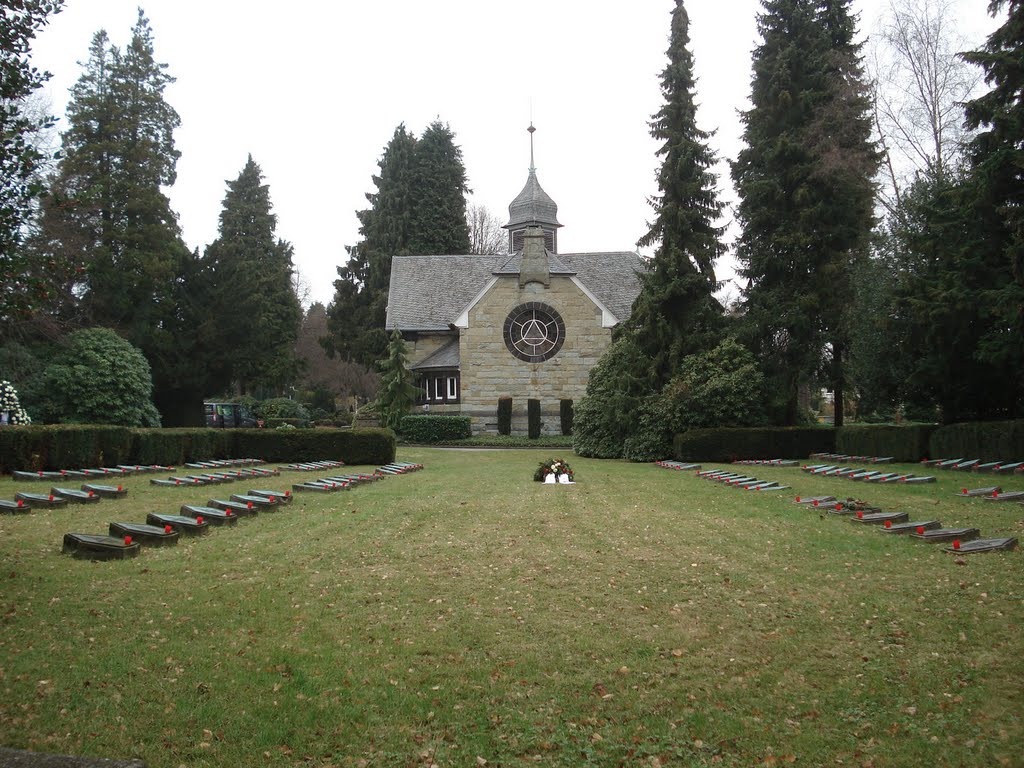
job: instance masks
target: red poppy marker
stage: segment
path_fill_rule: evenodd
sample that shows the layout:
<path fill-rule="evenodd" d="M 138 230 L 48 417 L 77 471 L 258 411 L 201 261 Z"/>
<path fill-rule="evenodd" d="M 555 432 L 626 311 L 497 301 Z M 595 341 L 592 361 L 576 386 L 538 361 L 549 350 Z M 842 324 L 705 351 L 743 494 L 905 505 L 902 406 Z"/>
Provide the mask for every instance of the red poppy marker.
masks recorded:
<path fill-rule="evenodd" d="M 54 501 L 54 496 L 53 494 L 49 494 L 48 499 L 50 502 Z"/>
<path fill-rule="evenodd" d="M 993 491 L 992 496 L 993 498 L 997 498 L 999 494 L 998 491 Z"/>
<path fill-rule="evenodd" d="M 818 499 L 813 501 L 813 506 L 816 507 L 820 506 L 819 505 Z"/>
<path fill-rule="evenodd" d="M 132 537 L 129 535 L 125 535 L 124 540 L 124 544 L 127 546 L 132 544 Z"/>
<path fill-rule="evenodd" d="M 959 539 L 953 541 L 953 545 L 952 545 L 954 550 L 959 550 L 961 547 L 961 543 Z"/>
<path fill-rule="evenodd" d="M 198 524 L 202 525 L 204 521 L 204 519 L 202 516 L 198 516 L 196 519 Z"/>
<path fill-rule="evenodd" d="M 18 499 L 17 501 L 17 505 L 18 507 L 22 507 L 24 506 L 24 502 L 22 499 Z"/>
<path fill-rule="evenodd" d="M 961 493 L 962 495 L 966 495 L 967 493 L 967 489 L 968 488 L 964 487 L 961 489 Z"/>
<path fill-rule="evenodd" d="M 858 511 L 856 514 L 858 519 L 863 519 L 864 515 L 864 512 L 862 511 Z"/>
<path fill-rule="evenodd" d="M 922 535 L 926 532 L 924 526 L 919 526 L 915 529 L 918 535 Z"/>
<path fill-rule="evenodd" d="M 247 502 L 247 507 L 248 509 L 252 509 L 254 505 L 253 506 L 253 502 Z"/>
<path fill-rule="evenodd" d="M 232 514 L 233 514 L 231 510 L 226 510 L 225 513 L 226 516 L 232 516 Z"/>
<path fill-rule="evenodd" d="M 272 503 L 276 503 L 276 501 L 277 501 L 275 496 L 271 495 L 268 500 Z"/>
<path fill-rule="evenodd" d="M 842 509 L 842 504 L 837 502 L 835 506 L 835 510 L 837 511 L 841 511 Z"/>
<path fill-rule="evenodd" d="M 287 497 L 291 495 L 291 492 L 286 490 L 284 495 Z"/>
<path fill-rule="evenodd" d="M 122 485 L 118 485 L 117 487 L 117 491 L 120 492 L 124 491 L 123 490 L 123 486 Z"/>
<path fill-rule="evenodd" d="M 165 535 L 166 534 L 170 534 L 172 531 L 172 527 L 170 524 L 166 524 L 164 528 Z"/>
<path fill-rule="evenodd" d="M 180 485 L 180 480 L 175 479 L 175 485 Z"/>
<path fill-rule="evenodd" d="M 44 473 L 43 471 L 38 471 L 38 475 L 39 477 L 43 477 Z"/>
<path fill-rule="evenodd" d="M 795 500 L 798 504 L 801 500 L 801 498 L 798 494 L 798 496 L 796 496 Z"/>
<path fill-rule="evenodd" d="M 886 520 L 884 524 L 884 527 L 888 529 L 892 527 L 892 521 L 890 520 Z"/>

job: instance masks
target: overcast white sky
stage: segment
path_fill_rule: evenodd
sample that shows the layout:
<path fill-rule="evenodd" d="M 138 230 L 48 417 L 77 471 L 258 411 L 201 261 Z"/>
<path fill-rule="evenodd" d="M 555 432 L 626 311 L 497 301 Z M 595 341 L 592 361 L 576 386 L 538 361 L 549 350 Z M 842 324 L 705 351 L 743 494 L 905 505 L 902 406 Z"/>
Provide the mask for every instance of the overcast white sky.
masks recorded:
<path fill-rule="evenodd" d="M 400 121 L 418 135 L 436 117 L 449 124 L 461 146 L 474 201 L 507 219 L 507 206 L 524 185 L 529 161 L 528 123 L 534 121 L 538 179 L 559 206 L 560 251 L 633 250 L 651 215 L 647 198 L 656 192 L 657 146 L 648 133 L 648 119 L 661 105 L 659 75 L 664 66 L 673 0 L 639 0 L 613 3 L 588 0 L 522 0 L 500 3 L 478 0 L 375 0 L 368 2 L 293 0 L 287 3 L 260 3 L 249 0 L 148 0 L 141 4 L 153 26 L 157 56 L 177 79 L 165 96 L 180 115 L 178 181 L 169 193 L 189 247 L 204 249 L 215 237 L 227 180 L 236 178 L 250 153 L 262 168 L 278 218 L 278 235 L 294 244 L 296 265 L 309 287 L 309 300 L 331 301 L 337 266 L 348 259 L 344 247 L 358 242 L 356 210 L 364 208 L 380 153 Z M 718 131 L 712 145 L 719 154 L 722 200 L 733 201 L 726 162 L 741 148 L 737 110 L 746 109 L 758 0 L 690 0 L 691 37 L 697 77 L 700 128 Z M 139 0 L 70 0 L 32 47 L 35 65 L 54 74 L 47 87 L 56 113 L 61 115 L 93 34 L 105 28 L 116 45 L 126 45 L 136 18 Z M 989 0 L 958 0 L 960 29 L 978 45 L 995 25 L 986 13 Z M 858 0 L 863 35 L 871 32 L 887 0 Z M 719 264 L 719 278 L 732 277 L 730 257 Z"/>

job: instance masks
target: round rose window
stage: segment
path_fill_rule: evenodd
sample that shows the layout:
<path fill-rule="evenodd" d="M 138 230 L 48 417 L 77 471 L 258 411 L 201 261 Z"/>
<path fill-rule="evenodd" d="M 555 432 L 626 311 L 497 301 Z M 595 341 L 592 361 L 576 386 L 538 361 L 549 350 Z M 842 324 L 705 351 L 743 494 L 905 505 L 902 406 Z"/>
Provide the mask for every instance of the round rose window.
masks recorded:
<path fill-rule="evenodd" d="M 531 302 L 518 307 L 510 313 L 504 324 L 504 341 L 510 352 L 519 359 L 529 362 L 542 362 L 551 358 L 560 350 L 565 337 L 565 325 L 557 311 L 542 303 Z"/>

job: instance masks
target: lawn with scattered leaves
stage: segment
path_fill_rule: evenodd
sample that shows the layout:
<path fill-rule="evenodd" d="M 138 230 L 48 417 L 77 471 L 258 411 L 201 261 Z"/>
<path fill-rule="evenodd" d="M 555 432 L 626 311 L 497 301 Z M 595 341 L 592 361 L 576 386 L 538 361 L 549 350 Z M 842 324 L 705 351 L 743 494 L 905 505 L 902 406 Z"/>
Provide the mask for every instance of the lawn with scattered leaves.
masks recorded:
<path fill-rule="evenodd" d="M 1019 766 L 1024 745 L 1024 551 L 962 557 L 792 503 L 795 494 L 857 495 L 878 506 L 947 524 L 978 526 L 986 536 L 1024 536 L 1024 506 L 954 498 L 961 486 L 991 485 L 991 478 L 944 472 L 935 486 L 880 487 L 806 475 L 798 469 L 752 468 L 750 473 L 794 486 L 778 494 L 745 492 L 654 466 L 571 458 L 578 484 L 558 487 L 531 482 L 533 471 L 552 452 L 401 449 L 399 460 L 424 462 L 426 470 L 331 495 L 303 494 L 290 507 L 120 562 L 90 563 L 59 554 L 65 531 L 103 532 L 110 520 L 144 521 L 146 514 L 253 488 L 285 488 L 307 477 L 298 473 L 216 489 L 152 488 L 145 476 L 127 479 L 128 499 L 0 518 L 0 745 L 48 752 L 143 758 L 151 768 L 214 766 L 768 766 Z M 0 498 L 44 487 L 1 479 Z M 1024 490 L 1021 477 L 999 480 L 1006 489 Z"/>

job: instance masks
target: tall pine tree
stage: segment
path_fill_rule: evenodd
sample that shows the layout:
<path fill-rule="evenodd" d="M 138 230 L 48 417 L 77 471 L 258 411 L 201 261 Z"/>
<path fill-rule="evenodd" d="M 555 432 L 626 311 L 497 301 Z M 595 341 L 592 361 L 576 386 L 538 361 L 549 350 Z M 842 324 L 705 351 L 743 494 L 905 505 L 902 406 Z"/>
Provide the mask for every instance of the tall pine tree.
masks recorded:
<path fill-rule="evenodd" d="M 236 392 L 261 396 L 280 395 L 295 380 L 298 370 L 295 346 L 302 320 L 302 310 L 293 288 L 293 247 L 275 236 L 277 218 L 272 212 L 268 185 L 263 184 L 262 171 L 251 156 L 236 180 L 229 182 L 220 217 L 219 236 L 206 250 L 202 262 L 203 280 L 210 307 L 216 310 L 206 318 L 200 335 L 204 344 L 218 351 L 216 365 L 222 383 Z"/>
<path fill-rule="evenodd" d="M 967 128 L 980 129 L 969 146 L 972 171 L 971 193 L 975 219 L 986 221 L 985 261 L 994 273 L 992 282 L 979 297 L 991 317 L 980 336 L 977 358 L 983 363 L 1001 370 L 1015 382 L 998 409 L 1003 416 L 1024 417 L 1024 4 L 1017 0 L 993 0 L 988 8 L 994 16 L 1008 5 L 1008 15 L 1005 21 L 989 38 L 983 49 L 963 55 L 966 60 L 982 67 L 990 91 L 965 105 Z"/>
<path fill-rule="evenodd" d="M 392 256 L 466 253 L 470 250 L 468 226 L 465 214 L 466 175 L 461 153 L 448 126 L 436 122 L 430 125 L 419 140 L 399 124 L 378 162 L 379 174 L 372 177 L 377 191 L 366 195 L 371 207 L 357 213 L 362 241 L 348 249 L 349 261 L 338 268 L 339 279 L 335 281 L 336 296 L 328 309 L 330 335 L 322 341 L 328 351 L 369 367 L 385 355 L 389 341 L 384 328 Z"/>
<path fill-rule="evenodd" d="M 798 391 L 821 379 L 830 382 L 841 404 L 848 333 L 844 312 L 852 266 L 863 253 L 872 227 L 872 181 L 879 158 L 870 140 L 869 106 L 849 7 L 851 0 L 765 0 L 758 22 L 762 43 L 754 52 L 751 97 L 753 108 L 743 114 L 745 147 L 733 165 L 733 176 L 740 199 L 737 214 L 743 229 L 737 248 L 742 274 L 748 281 L 743 297 L 752 340 L 777 401 L 772 404 L 773 419 L 790 424 L 799 421 Z"/>
<path fill-rule="evenodd" d="M 663 160 L 658 176 L 659 195 L 650 201 L 656 215 L 648 233 L 638 242 L 642 246 L 656 245 L 656 252 L 647 272 L 641 276 L 642 289 L 634 304 L 629 322 L 630 334 L 652 360 L 658 382 L 663 385 L 672 377 L 684 356 L 715 347 L 722 324 L 722 308 L 713 295 L 718 286 L 713 266 L 725 249 L 721 239 L 723 228 L 715 225 L 723 207 L 717 197 L 715 175 L 710 171 L 716 160 L 707 143 L 712 134 L 697 128 L 692 55 L 689 50 L 689 19 L 683 0 L 678 0 L 672 16 L 668 63 L 661 75 L 664 105 L 652 118 L 651 135 L 662 143 L 657 153 Z"/>

